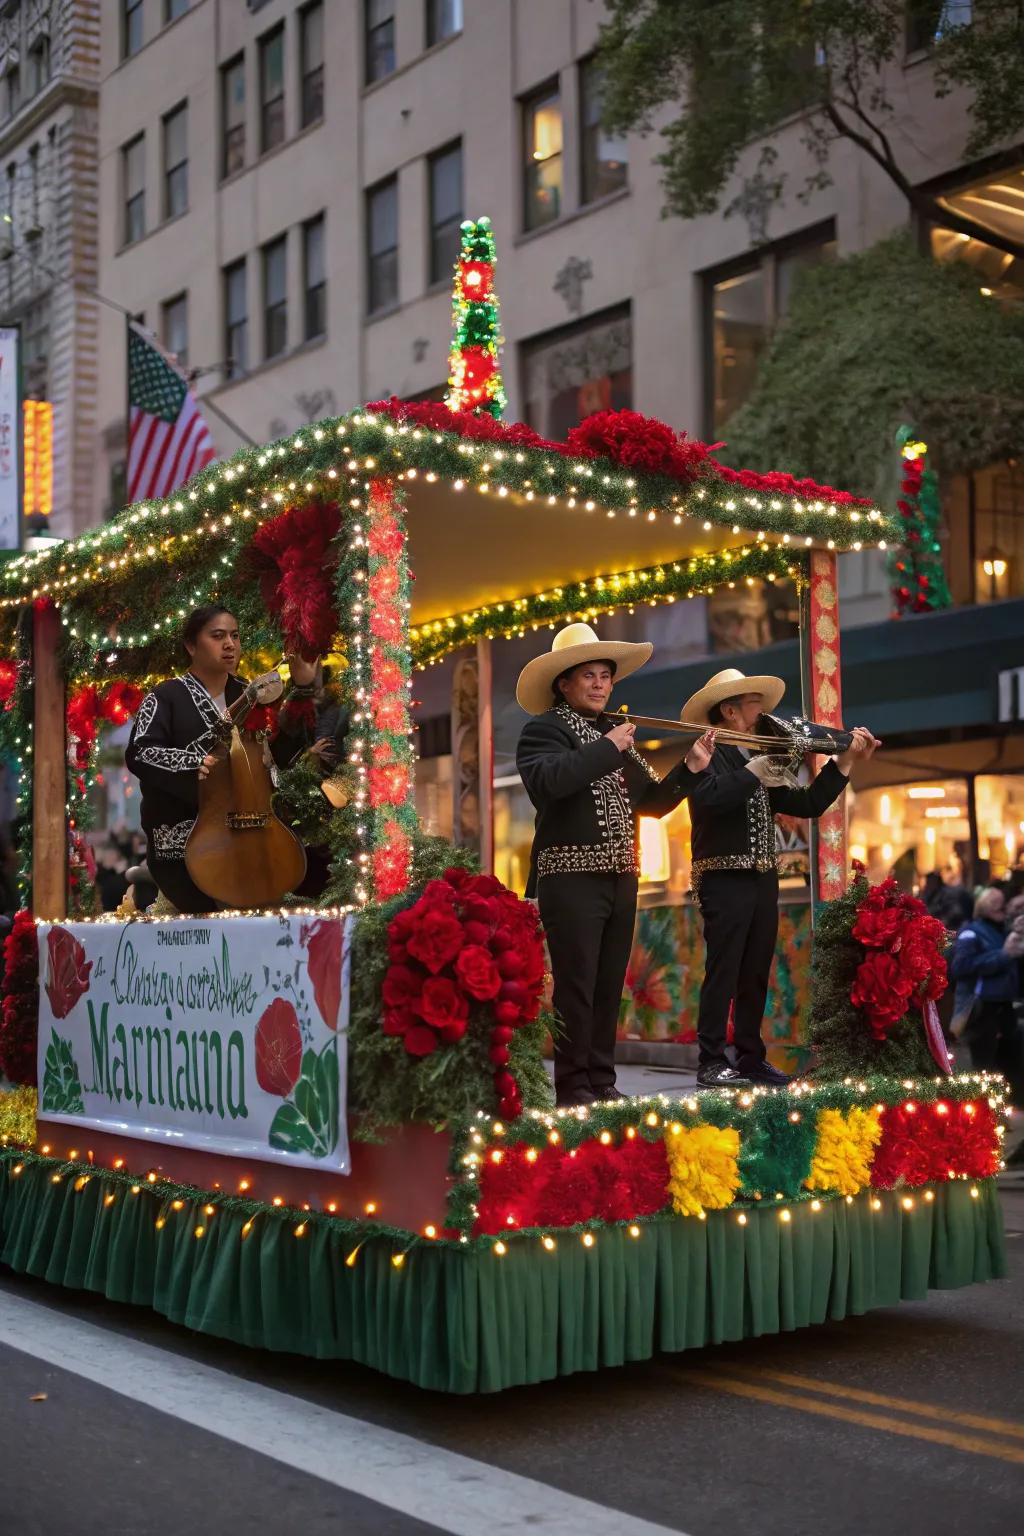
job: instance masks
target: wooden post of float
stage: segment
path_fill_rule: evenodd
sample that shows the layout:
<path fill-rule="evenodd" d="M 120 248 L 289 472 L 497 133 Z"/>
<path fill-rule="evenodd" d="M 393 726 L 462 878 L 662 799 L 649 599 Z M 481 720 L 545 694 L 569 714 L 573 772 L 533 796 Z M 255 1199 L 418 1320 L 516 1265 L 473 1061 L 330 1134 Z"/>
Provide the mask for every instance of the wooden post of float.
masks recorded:
<path fill-rule="evenodd" d="M 479 842 L 479 855 L 482 873 L 494 873 L 494 816 L 493 793 L 494 738 L 493 719 L 493 677 L 492 642 L 487 636 L 477 639 L 478 699 Z"/>
<path fill-rule="evenodd" d="M 842 718 L 837 559 L 833 551 L 815 550 L 810 555 L 809 580 L 800 593 L 800 661 L 802 708 L 806 717 L 823 725 L 841 728 Z M 817 903 L 843 894 L 847 872 L 846 835 L 847 809 L 844 796 L 810 827 L 809 850 L 811 876 L 812 920 Z"/>
<path fill-rule="evenodd" d="M 59 655 L 60 620 L 56 609 L 49 605 L 34 609 L 33 663 L 34 683 L 34 720 L 32 762 L 32 804 L 33 808 L 32 873 L 33 911 L 37 917 L 57 921 L 67 916 L 67 866 L 65 686 Z"/>

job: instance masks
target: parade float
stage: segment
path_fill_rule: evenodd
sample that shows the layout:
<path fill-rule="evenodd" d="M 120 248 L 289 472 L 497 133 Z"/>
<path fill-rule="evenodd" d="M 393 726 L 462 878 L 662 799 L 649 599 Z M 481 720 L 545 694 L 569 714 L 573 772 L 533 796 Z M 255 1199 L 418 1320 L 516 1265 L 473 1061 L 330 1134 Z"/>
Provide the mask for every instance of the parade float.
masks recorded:
<path fill-rule="evenodd" d="M 823 817 L 812 873 L 818 910 L 810 1027 L 817 1071 L 786 1089 L 655 1096 L 557 1111 L 543 1061 L 545 955 L 535 910 L 473 859 L 420 833 L 413 802 L 412 671 L 469 646 L 479 657 L 481 734 L 490 715 L 488 647 L 510 637 L 633 606 L 680 602 L 726 583 L 792 578 L 800 589 L 806 715 L 828 727 L 841 724 L 836 552 L 901 541 L 900 521 L 852 495 L 789 477 L 726 470 L 706 447 L 631 411 L 596 415 L 557 445 L 501 420 L 491 234 L 485 222 L 465 227 L 456 301 L 460 329 L 450 407 L 382 402 L 213 466 L 166 500 L 139 505 L 59 548 L 14 559 L 1 573 L 3 744 L 20 767 L 24 906 L 7 941 L 0 1063 L 0 1263 L 57 1284 L 148 1307 L 191 1329 L 248 1345 L 364 1364 L 424 1387 L 469 1394 L 844 1317 L 1004 1273 L 998 1195 L 1003 1082 L 983 1074 L 951 1075 L 933 1005 L 944 985 L 943 932 L 911 897 L 848 874 L 841 811 Z M 305 767 L 283 775 L 276 810 L 310 843 L 330 850 L 330 879 L 319 900 L 191 918 L 133 912 L 95 916 L 83 828 L 102 730 L 132 716 L 152 682 L 181 669 L 177 638 L 188 608 L 215 600 L 238 616 L 249 673 L 287 652 L 337 656 L 336 681 L 353 722 L 330 798 Z M 273 730 L 266 713 L 245 728 Z"/>

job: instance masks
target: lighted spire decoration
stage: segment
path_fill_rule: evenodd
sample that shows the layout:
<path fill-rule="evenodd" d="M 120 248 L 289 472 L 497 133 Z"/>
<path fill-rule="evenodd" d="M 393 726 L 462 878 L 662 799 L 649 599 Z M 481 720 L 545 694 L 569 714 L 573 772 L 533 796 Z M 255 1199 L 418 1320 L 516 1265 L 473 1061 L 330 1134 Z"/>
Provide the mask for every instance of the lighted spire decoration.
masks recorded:
<path fill-rule="evenodd" d="M 491 415 L 500 420 L 507 402 L 500 369 L 501 332 L 499 306 L 494 284 L 496 253 L 490 219 L 485 217 L 462 222 L 460 256 L 456 264 L 453 297 L 453 339 L 450 361 L 449 391 L 445 401 L 452 411 Z"/>
<path fill-rule="evenodd" d="M 902 547 L 889 553 L 889 572 L 895 605 L 894 617 L 909 612 L 925 612 L 950 606 L 951 598 L 943 565 L 939 535 L 941 505 L 936 474 L 928 464 L 926 443 L 917 440 L 909 427 L 903 426 L 896 435 L 901 457 L 900 495 L 896 502 L 905 530 Z"/>

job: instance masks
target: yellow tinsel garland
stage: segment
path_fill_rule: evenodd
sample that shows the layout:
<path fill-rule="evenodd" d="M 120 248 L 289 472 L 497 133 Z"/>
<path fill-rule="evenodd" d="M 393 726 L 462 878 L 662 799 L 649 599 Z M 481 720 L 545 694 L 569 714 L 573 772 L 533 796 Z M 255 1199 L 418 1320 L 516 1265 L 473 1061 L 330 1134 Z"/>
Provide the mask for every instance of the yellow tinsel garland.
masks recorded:
<path fill-rule="evenodd" d="M 9 1090 L 0 1090 L 0 1143 L 30 1146 L 34 1144 L 36 1136 L 37 1090 L 27 1085 Z"/>
<path fill-rule="evenodd" d="M 875 1148 L 881 1136 L 880 1114 L 876 1107 L 852 1107 L 846 1115 L 835 1109 L 822 1109 L 818 1116 L 816 1145 L 806 1186 L 811 1189 L 835 1191 L 842 1195 L 855 1195 L 868 1186 Z"/>
<path fill-rule="evenodd" d="M 669 1169 L 668 1189 L 675 1210 L 681 1215 L 700 1216 L 704 1210 L 725 1208 L 733 1203 L 740 1181 L 738 1161 L 741 1138 L 737 1130 L 702 1124 L 690 1128 L 668 1129 L 664 1138 Z"/>

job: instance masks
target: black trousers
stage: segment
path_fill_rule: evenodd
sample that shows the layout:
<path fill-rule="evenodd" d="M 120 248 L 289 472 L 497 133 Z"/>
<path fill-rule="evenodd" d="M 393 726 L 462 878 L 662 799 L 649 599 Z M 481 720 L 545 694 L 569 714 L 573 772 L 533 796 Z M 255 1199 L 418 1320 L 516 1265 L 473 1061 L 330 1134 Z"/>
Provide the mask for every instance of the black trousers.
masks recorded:
<path fill-rule="evenodd" d="M 637 876 L 609 874 L 560 874 L 543 876 L 538 882 L 538 905 L 548 944 L 553 976 L 553 1004 L 561 1029 L 554 1042 L 555 1094 L 560 1097 L 588 1088 L 598 1094 L 615 1083 L 615 1040 L 625 977 L 633 940 L 638 887 Z"/>
<path fill-rule="evenodd" d="M 153 880 L 162 894 L 184 915 L 205 915 L 219 909 L 221 905 L 201 891 L 188 874 L 184 859 L 161 860 L 155 857 L 152 839 L 147 839 L 147 864 Z"/>
<path fill-rule="evenodd" d="M 761 1030 L 778 928 L 778 874 L 741 870 L 707 871 L 700 879 L 699 896 L 707 955 L 698 1016 L 699 1066 L 727 1062 L 726 1039 L 730 1003 L 734 1004 L 734 1043 L 737 1068 L 743 1071 L 764 1061 L 766 1053 Z"/>

